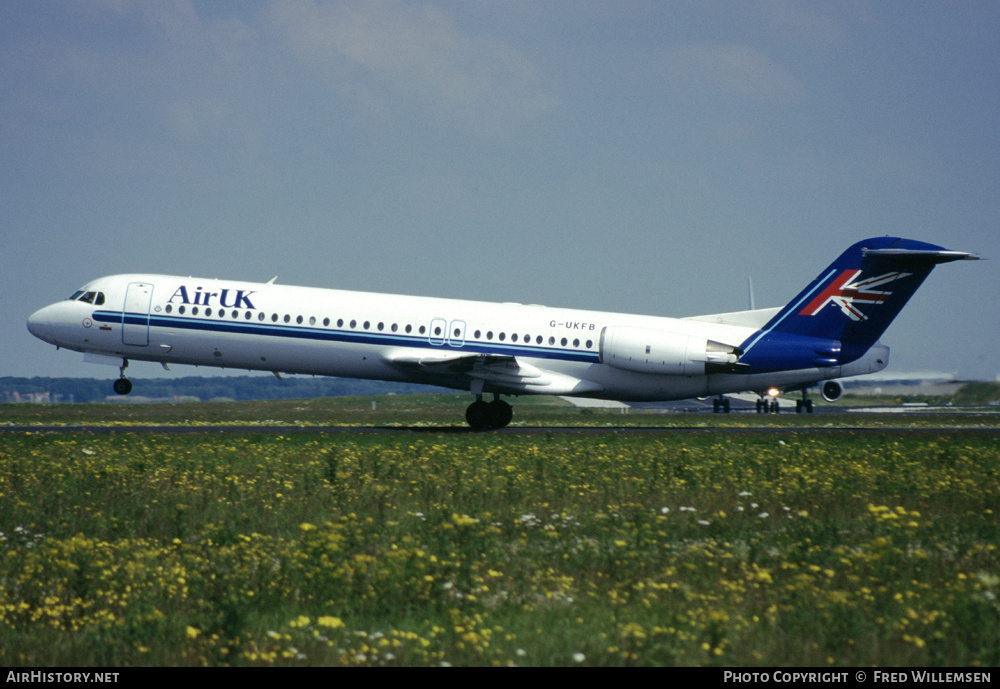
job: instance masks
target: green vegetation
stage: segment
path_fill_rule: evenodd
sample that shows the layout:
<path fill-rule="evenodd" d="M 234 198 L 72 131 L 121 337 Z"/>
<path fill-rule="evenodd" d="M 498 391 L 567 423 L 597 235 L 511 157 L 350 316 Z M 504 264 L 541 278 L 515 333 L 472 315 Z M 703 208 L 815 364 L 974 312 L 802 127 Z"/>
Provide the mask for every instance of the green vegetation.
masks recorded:
<path fill-rule="evenodd" d="M 994 382 L 971 382 L 962 386 L 955 395 L 952 401 L 955 405 L 977 406 L 996 405 L 1000 400 L 1000 383 Z"/>
<path fill-rule="evenodd" d="M 292 400 L 351 395 L 358 396 L 442 392 L 440 387 L 325 377 L 291 376 L 280 380 L 270 375 L 247 375 L 243 376 L 191 376 L 133 380 L 136 389 L 129 397 L 117 397 L 112 391 L 110 378 L 28 378 L 0 377 L 0 402 L 30 401 L 39 395 L 47 402 L 86 403 L 112 400 L 118 403 L 129 403 L 139 401 L 211 401 Z M 1000 403 L 1000 383 L 972 382 L 963 385 L 954 395 L 913 393 L 877 396 L 866 394 L 864 389 L 849 390 L 835 406 L 899 405 L 903 403 L 924 403 L 933 405 L 984 406 Z"/>
<path fill-rule="evenodd" d="M 311 399 L 261 400 L 242 402 L 191 402 L 136 404 L 104 403 L 88 404 L 0 404 L 0 426 L 35 425 L 73 426 L 78 425 L 116 426 L 140 425 L 201 426 L 366 426 L 465 429 L 464 411 L 471 399 L 469 393 L 444 393 L 426 394 L 324 397 Z M 510 400 L 514 406 L 513 427 L 581 426 L 615 428 L 623 427 L 706 428 L 777 426 L 790 428 L 835 427 L 877 428 L 882 427 L 934 427 L 940 425 L 940 415 L 916 407 L 905 414 L 844 414 L 839 407 L 817 402 L 817 414 L 797 414 L 787 411 L 777 415 L 756 415 L 751 407 L 743 412 L 726 415 L 687 413 L 655 409 L 631 409 L 624 413 L 617 409 L 578 408 L 559 398 L 543 396 L 527 396 Z M 995 427 L 1000 424 L 1000 414 L 992 407 L 968 409 L 948 415 L 948 425 Z"/>
<path fill-rule="evenodd" d="M 848 391 L 835 405 L 849 407 L 896 406 L 907 404 L 921 404 L 933 406 L 974 407 L 996 407 L 1000 401 L 1000 383 L 974 381 L 963 384 L 954 394 L 905 393 L 892 395 L 886 394 L 880 395 L 866 394 L 856 391 Z"/>
<path fill-rule="evenodd" d="M 587 412 L 544 403 L 517 405 L 527 424 L 571 414 L 576 423 L 648 419 L 678 427 L 663 433 L 496 432 L 302 433 L 295 427 L 235 433 L 132 433 L 126 424 L 251 422 L 308 425 L 312 423 L 451 424 L 464 395 L 376 399 L 319 400 L 227 405 L 8 405 L 0 413 L 45 408 L 63 417 L 81 407 L 101 416 L 129 409 L 146 416 L 117 419 L 114 433 L 0 432 L 0 663 L 8 666 L 131 665 L 883 665 L 998 665 L 1000 630 L 1000 450 L 994 436 L 946 426 L 972 418 L 995 427 L 992 415 L 933 416 L 932 428 L 918 428 L 926 417 L 893 418 L 917 432 L 809 428 L 832 420 L 877 429 L 884 415 L 670 415 Z M 775 434 L 733 433 L 749 423 L 790 425 Z"/>
<path fill-rule="evenodd" d="M 46 402 L 87 403 L 113 399 L 120 403 L 150 400 L 162 401 L 166 400 L 183 401 L 298 399 L 347 395 L 371 395 L 435 391 L 441 389 L 430 386 L 352 379 L 304 376 L 292 376 L 279 379 L 270 375 L 220 376 L 191 376 L 145 379 L 135 379 L 135 391 L 129 397 L 118 397 L 112 390 L 115 369 L 110 369 L 107 378 L 97 378 L 0 377 L 0 402 L 30 401 L 40 394 Z"/>

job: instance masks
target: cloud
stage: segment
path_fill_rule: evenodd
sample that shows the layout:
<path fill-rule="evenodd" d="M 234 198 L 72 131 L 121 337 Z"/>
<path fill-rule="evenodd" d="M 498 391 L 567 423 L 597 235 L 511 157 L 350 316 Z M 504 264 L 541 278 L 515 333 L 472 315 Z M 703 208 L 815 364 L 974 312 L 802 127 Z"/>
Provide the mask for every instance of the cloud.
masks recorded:
<path fill-rule="evenodd" d="M 706 89 L 746 99 L 764 101 L 785 99 L 798 90 L 798 84 L 794 77 L 776 63 L 765 53 L 745 45 L 731 44 L 694 44 L 676 46 L 668 49 L 663 61 L 666 78 L 672 86 L 698 90 Z"/>
<path fill-rule="evenodd" d="M 149 2 L 145 0 L 85 0 L 78 3 L 79 9 L 87 14 L 97 17 L 105 13 L 123 16 L 137 16 L 148 26 L 173 38 L 189 36 L 200 24 L 195 10 L 190 0 L 162 0 L 158 2 Z"/>
<path fill-rule="evenodd" d="M 845 6 L 810 2 L 804 3 L 791 0 L 759 0 L 759 8 L 766 21 L 785 40 L 793 44 L 821 48 L 839 45 L 847 38 L 849 31 L 849 20 L 843 15 L 859 14 L 863 12 L 863 5 Z"/>
<path fill-rule="evenodd" d="M 12 54 L 19 56 L 16 67 L 24 82 L 32 85 L 34 107 L 51 118 L 75 122 L 80 131 L 107 132 L 110 137 L 155 136 L 151 123 L 178 139 L 192 139 L 200 135 L 226 133 L 239 129 L 235 120 L 246 85 L 254 79 L 249 56 L 253 54 L 253 33 L 247 25 L 233 17 L 201 19 L 189 1 L 142 2 L 137 0 L 82 0 L 66 8 L 73 11 L 58 13 L 62 34 L 30 33 Z M 61 111 L 62 103 L 73 103 L 73 111 Z"/>
<path fill-rule="evenodd" d="M 315 3 L 311 0 L 279 1 L 270 7 L 270 22 L 291 46 L 293 53 L 316 69 L 342 93 L 354 98 L 357 103 L 392 114 L 396 109 L 412 106 L 473 128 L 494 128 L 527 120 L 554 106 L 555 100 L 544 92 L 540 72 L 520 50 L 497 39 L 460 30 L 442 10 L 428 5 L 388 1 Z"/>

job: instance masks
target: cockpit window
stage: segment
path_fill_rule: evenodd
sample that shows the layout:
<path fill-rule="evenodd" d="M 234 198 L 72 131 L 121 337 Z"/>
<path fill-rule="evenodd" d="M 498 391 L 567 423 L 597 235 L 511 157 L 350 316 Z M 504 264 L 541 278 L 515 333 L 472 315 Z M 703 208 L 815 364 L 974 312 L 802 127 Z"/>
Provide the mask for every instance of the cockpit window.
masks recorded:
<path fill-rule="evenodd" d="M 105 294 L 102 292 L 85 291 L 79 290 L 72 295 L 68 300 L 75 301 L 79 301 L 99 306 L 105 304 Z"/>

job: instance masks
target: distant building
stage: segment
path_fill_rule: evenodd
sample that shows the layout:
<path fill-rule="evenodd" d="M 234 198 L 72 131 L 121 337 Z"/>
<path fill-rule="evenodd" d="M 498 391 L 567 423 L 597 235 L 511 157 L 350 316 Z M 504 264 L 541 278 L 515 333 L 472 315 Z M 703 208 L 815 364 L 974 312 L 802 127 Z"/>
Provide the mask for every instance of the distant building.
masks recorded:
<path fill-rule="evenodd" d="M 22 394 L 16 391 L 4 391 L 5 397 L 7 403 L 49 403 L 52 401 L 51 392 L 35 392 Z"/>

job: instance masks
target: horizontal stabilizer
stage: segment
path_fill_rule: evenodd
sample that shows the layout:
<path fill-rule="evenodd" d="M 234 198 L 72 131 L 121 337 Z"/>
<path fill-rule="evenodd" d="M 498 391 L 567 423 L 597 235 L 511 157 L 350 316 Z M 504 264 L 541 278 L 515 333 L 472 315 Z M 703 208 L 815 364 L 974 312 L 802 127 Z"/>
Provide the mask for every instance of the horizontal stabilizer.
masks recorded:
<path fill-rule="evenodd" d="M 937 250 L 892 248 L 884 248 L 882 249 L 863 249 L 863 256 L 868 257 L 878 257 L 884 259 L 918 263 L 940 264 L 958 260 L 980 260 L 980 256 L 974 253 L 941 249 Z"/>

